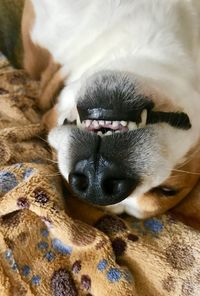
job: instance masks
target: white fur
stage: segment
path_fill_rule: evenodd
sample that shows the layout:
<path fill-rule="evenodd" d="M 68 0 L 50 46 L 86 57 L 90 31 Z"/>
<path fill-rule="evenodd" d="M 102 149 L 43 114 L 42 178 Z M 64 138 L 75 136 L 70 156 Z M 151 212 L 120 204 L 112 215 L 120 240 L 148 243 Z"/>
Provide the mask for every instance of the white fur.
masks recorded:
<path fill-rule="evenodd" d="M 124 210 L 131 214 L 142 217 L 136 198 L 147 191 L 152 187 L 158 185 L 168 177 L 172 168 L 178 163 L 182 161 L 184 156 L 198 139 L 200 132 L 200 74 L 200 0 L 125 0 L 121 1 L 113 0 L 60 0 L 56 1 L 42 0 L 32 0 L 36 15 L 36 19 L 31 35 L 34 42 L 49 50 L 55 61 L 62 65 L 62 74 L 68 77 L 66 85 L 61 94 L 57 108 L 59 113 L 58 125 L 61 125 L 67 114 L 72 120 L 76 118 L 76 96 L 79 90 L 80 86 L 84 84 L 87 77 L 100 70 L 119 70 L 133 73 L 145 83 L 150 84 L 161 93 L 171 99 L 172 103 L 176 109 L 186 111 L 191 120 L 192 130 L 185 132 L 166 125 L 158 125 L 157 131 L 162 139 L 167 152 L 166 159 L 167 163 L 157 174 L 157 180 L 155 175 L 149 176 L 144 185 L 138 188 L 132 197 L 128 198 L 119 205 L 109 207 L 118 212 Z M 53 130 L 50 136 L 50 144 L 57 147 L 61 171 L 67 180 L 67 164 L 65 160 L 69 143 L 63 128 Z M 61 133 L 63 138 L 62 142 L 65 148 L 55 145 Z"/>
<path fill-rule="evenodd" d="M 111 206 L 107 206 L 106 208 L 113 213 L 118 215 L 124 213 L 122 212 L 126 212 L 128 214 L 138 218 L 143 218 L 143 213 L 140 208 L 140 206 L 138 200 L 138 196 L 133 196 L 135 197 L 129 197 L 124 200 L 121 202 L 117 204 Z"/>
<path fill-rule="evenodd" d="M 65 127 L 65 128 L 64 128 L 59 127 L 55 128 L 50 132 L 48 136 L 48 140 L 51 146 L 58 151 L 58 155 L 57 156 L 58 160 L 58 164 L 60 171 L 65 178 L 66 179 L 68 179 L 70 163 L 70 156 L 69 158 L 70 152 L 70 129 Z M 64 147 L 64 149 L 61 148 Z"/>

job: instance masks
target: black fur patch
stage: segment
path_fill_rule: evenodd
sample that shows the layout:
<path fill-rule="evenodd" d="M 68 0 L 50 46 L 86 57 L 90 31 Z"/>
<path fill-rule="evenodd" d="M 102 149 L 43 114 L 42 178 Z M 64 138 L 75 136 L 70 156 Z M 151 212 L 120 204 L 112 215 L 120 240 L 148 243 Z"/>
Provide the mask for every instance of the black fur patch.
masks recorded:
<path fill-rule="evenodd" d="M 169 112 L 153 111 L 154 105 L 153 98 L 145 96 L 140 93 L 139 87 L 137 81 L 132 81 L 128 75 L 118 72 L 108 71 L 105 73 L 99 73 L 90 81 L 88 81 L 86 90 L 84 95 L 78 99 L 78 103 L 77 107 L 81 121 L 88 119 L 95 120 L 122 121 L 120 120 L 137 122 L 137 124 L 141 122 L 141 114 L 144 109 L 148 111 L 147 124 L 153 124 L 161 122 L 170 124 L 173 127 L 186 130 L 191 128 L 190 120 L 187 114 L 182 112 Z"/>
<path fill-rule="evenodd" d="M 187 130 L 191 128 L 191 125 L 190 120 L 187 114 L 182 112 L 160 112 L 150 111 L 148 115 L 147 122 L 147 124 L 152 124 L 161 122 L 165 122 L 176 128 Z"/>
<path fill-rule="evenodd" d="M 100 74 L 96 77 L 87 83 L 87 87 L 85 91 L 84 95 L 79 98 L 77 106 L 81 120 L 89 118 L 94 119 L 99 119 L 99 116 L 102 116 L 106 119 L 111 120 L 115 120 L 122 116 L 124 120 L 130 116 L 135 117 L 138 121 L 141 110 L 145 109 L 149 110 L 153 108 L 153 103 L 151 99 L 142 95 L 138 93 L 137 87 L 137 83 L 131 81 L 129 77 L 126 74 L 109 71 L 105 74 Z"/>

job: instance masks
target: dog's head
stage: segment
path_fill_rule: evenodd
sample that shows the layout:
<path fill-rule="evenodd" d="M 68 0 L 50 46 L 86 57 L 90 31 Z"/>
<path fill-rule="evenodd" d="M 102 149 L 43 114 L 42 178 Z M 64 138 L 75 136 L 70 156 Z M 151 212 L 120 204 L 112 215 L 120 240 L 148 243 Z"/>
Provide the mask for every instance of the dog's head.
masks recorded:
<path fill-rule="evenodd" d="M 57 151 L 59 168 L 64 178 L 68 181 L 75 194 L 86 201 L 98 205 L 108 206 L 117 213 L 124 211 L 142 218 L 163 212 L 177 203 L 191 191 L 198 179 L 198 172 L 200 167 L 196 151 L 200 128 L 199 119 L 195 117 L 196 93 L 191 93 L 187 87 L 178 82 L 172 84 L 169 89 L 165 83 L 142 79 L 138 76 L 128 73 L 113 71 L 105 71 L 97 73 L 86 79 L 75 93 L 76 101 L 76 119 L 64 114 L 71 114 L 64 106 L 69 104 L 60 101 L 57 109 L 59 125 L 49 133 L 49 142 Z M 71 98 L 65 97 L 66 101 Z"/>

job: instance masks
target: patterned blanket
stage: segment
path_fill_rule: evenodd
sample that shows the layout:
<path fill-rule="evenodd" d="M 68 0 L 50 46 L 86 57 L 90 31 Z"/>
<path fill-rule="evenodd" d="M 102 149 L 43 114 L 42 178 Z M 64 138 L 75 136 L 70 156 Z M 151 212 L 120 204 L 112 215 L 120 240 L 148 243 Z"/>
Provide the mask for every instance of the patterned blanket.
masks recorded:
<path fill-rule="evenodd" d="M 200 235 L 198 227 L 193 227 L 181 222 L 177 215 L 170 213 L 143 221 L 125 215 L 118 217 L 83 203 L 68 193 L 59 173 L 54 159 L 45 138 L 45 132 L 40 124 L 41 115 L 36 105 L 36 99 L 39 94 L 39 84 L 31 80 L 23 71 L 13 69 L 4 57 L 0 57 L 0 64 L 0 296 L 35 295 L 44 296 L 48 295 L 61 296 L 155 296 L 175 295 L 180 296 L 200 296 Z"/>

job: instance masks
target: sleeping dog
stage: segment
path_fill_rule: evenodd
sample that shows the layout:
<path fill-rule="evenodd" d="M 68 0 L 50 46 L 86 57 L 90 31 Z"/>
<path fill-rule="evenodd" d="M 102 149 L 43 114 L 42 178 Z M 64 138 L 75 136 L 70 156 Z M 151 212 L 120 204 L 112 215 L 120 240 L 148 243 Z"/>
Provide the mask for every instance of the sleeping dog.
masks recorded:
<path fill-rule="evenodd" d="M 41 80 L 42 91 L 39 102 L 41 108 L 48 111 L 43 118 L 50 130 L 48 138 L 50 144 L 56 151 L 60 172 L 69 183 L 74 193 L 82 199 L 96 205 L 105 206 L 114 213 L 126 212 L 139 218 L 144 218 L 161 213 L 174 206 L 192 190 L 199 179 L 200 165 L 199 157 L 200 117 L 200 0 L 75 0 L 61 0 L 57 1 L 41 0 L 27 0 L 24 9 L 22 27 L 24 50 L 24 66 L 33 77 Z"/>

